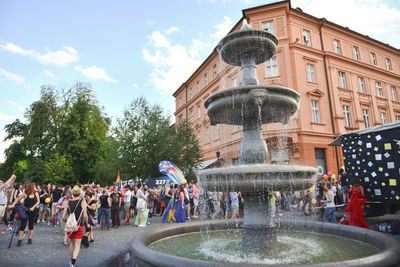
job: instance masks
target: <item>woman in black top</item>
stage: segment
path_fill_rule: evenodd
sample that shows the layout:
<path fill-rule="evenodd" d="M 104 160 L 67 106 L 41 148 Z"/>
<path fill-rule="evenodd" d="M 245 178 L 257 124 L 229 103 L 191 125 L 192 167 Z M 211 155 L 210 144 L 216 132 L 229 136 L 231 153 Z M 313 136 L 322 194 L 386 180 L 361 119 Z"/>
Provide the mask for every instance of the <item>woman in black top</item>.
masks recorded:
<path fill-rule="evenodd" d="M 33 183 L 29 184 L 25 187 L 25 192 L 18 197 L 15 201 L 9 208 L 14 208 L 15 205 L 19 203 L 22 198 L 24 198 L 24 204 L 28 218 L 26 219 L 21 219 L 21 227 L 19 230 L 19 239 L 17 243 L 17 246 L 21 246 L 24 231 L 26 227 L 28 221 L 29 219 L 29 223 L 28 227 L 29 229 L 28 240 L 28 244 L 32 244 L 32 238 L 34 225 L 35 213 L 35 208 L 39 205 L 40 201 L 39 196 L 35 189 L 35 185 Z"/>
<path fill-rule="evenodd" d="M 74 267 L 77 258 L 79 254 L 83 233 L 83 221 L 88 228 L 89 224 L 88 221 L 87 208 L 87 204 L 85 200 L 80 198 L 81 191 L 78 185 L 73 187 L 72 191 L 73 199 L 69 200 L 67 206 L 64 210 L 62 218 L 66 223 L 67 219 L 67 211 L 69 214 L 74 213 L 77 223 L 79 227 L 76 232 L 68 233 L 67 234 L 70 240 L 70 251 L 71 263 L 70 267 Z"/>
<path fill-rule="evenodd" d="M 100 210 L 101 214 L 101 230 L 104 230 L 105 224 L 105 220 L 107 217 L 107 230 L 109 230 L 111 225 L 111 218 L 110 213 L 111 199 L 107 194 L 107 190 L 104 189 L 103 191 L 103 195 L 101 196 L 100 197 L 101 206 Z"/>

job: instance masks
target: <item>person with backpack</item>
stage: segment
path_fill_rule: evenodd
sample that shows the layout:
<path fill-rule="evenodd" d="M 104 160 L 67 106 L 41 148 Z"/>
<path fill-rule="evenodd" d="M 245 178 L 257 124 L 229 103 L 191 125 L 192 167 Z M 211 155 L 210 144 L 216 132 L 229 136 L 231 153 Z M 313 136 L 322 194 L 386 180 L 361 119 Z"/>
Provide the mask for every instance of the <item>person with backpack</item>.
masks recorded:
<path fill-rule="evenodd" d="M 85 200 L 80 197 L 81 193 L 79 186 L 75 185 L 72 191 L 73 199 L 69 200 L 66 207 L 63 212 L 62 219 L 66 224 L 65 230 L 70 240 L 70 254 L 71 262 L 70 267 L 75 267 L 76 260 L 79 254 L 80 250 L 81 243 L 83 235 L 83 222 L 88 228 L 89 226 L 87 211 L 87 204 Z M 67 213 L 69 214 L 68 219 L 66 218 Z"/>
<path fill-rule="evenodd" d="M 34 221 L 36 214 L 35 209 L 40 203 L 39 194 L 36 192 L 34 183 L 29 183 L 25 188 L 25 192 L 19 196 L 9 208 L 13 209 L 15 205 L 19 203 L 22 198 L 24 198 L 24 204 L 26 215 L 26 217 L 20 214 L 21 222 L 21 226 L 19 230 L 19 239 L 17 243 L 17 247 L 21 247 L 22 240 L 25 228 L 29 220 L 29 225 L 28 244 L 32 244 L 32 238 L 34 226 Z"/>

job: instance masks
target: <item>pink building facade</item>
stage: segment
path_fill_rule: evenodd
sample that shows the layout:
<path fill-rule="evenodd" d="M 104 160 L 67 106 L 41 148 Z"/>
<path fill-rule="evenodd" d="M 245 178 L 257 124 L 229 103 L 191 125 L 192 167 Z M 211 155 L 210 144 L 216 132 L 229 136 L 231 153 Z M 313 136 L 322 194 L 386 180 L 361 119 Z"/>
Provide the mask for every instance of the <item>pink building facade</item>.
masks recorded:
<path fill-rule="evenodd" d="M 244 17 L 253 28 L 267 30 L 275 34 L 279 41 L 275 56 L 263 64 L 258 65 L 257 73 L 260 84 L 276 84 L 292 88 L 300 94 L 300 107 L 298 112 L 285 127 L 278 123 L 263 126 L 263 136 L 267 144 L 270 155 L 270 162 L 285 161 L 295 164 L 317 166 L 321 174 L 331 170 L 336 173 L 343 164 L 341 149 L 327 145 L 342 133 L 392 122 L 400 121 L 400 50 L 326 20 L 314 17 L 291 7 L 290 0 L 243 10 L 243 18 L 233 27 L 232 31 L 239 30 Z M 239 86 L 240 78 L 240 68 L 228 65 L 220 60 L 215 48 L 210 55 L 185 83 L 180 86 L 174 94 L 176 105 L 175 117 L 178 124 L 182 119 L 189 118 L 193 123 L 193 129 L 199 140 L 203 153 L 203 160 L 215 160 L 217 150 L 225 165 L 236 164 L 242 138 L 241 126 L 223 125 L 211 126 L 204 105 L 205 99 L 215 92 L 228 88 Z"/>

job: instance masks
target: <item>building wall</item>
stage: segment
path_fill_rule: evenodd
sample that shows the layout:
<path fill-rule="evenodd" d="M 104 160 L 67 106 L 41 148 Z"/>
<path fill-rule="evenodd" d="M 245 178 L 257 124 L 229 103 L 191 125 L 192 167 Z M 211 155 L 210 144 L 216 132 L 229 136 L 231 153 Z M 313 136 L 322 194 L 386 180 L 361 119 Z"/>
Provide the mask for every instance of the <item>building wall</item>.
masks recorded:
<path fill-rule="evenodd" d="M 285 148 L 286 141 L 289 146 L 289 158 L 292 163 L 316 166 L 315 149 L 325 149 L 327 169 L 335 172 L 343 164 L 341 149 L 328 146 L 340 133 L 365 128 L 363 109 L 368 109 L 371 127 L 381 124 L 381 111 L 386 114 L 386 124 L 400 119 L 400 52 L 394 48 L 330 22 L 318 19 L 302 12 L 291 8 L 289 0 L 242 11 L 253 28 L 260 29 L 264 23 L 273 22 L 274 32 L 279 42 L 275 55 L 278 67 L 278 73 L 272 77 L 267 77 L 267 63 L 258 64 L 257 72 L 259 84 L 276 84 L 292 88 L 300 94 L 300 107 L 298 112 L 285 127 L 278 123 L 263 125 L 263 135 L 271 154 L 274 149 Z M 199 136 L 204 160 L 215 158 L 218 150 L 224 159 L 226 165 L 234 164 L 239 155 L 240 145 L 242 137 L 241 127 L 237 128 L 231 125 L 219 125 L 219 133 L 217 138 L 217 127 L 210 124 L 204 105 L 205 99 L 214 92 L 233 87 L 235 78 L 238 87 L 240 80 L 240 68 L 228 65 L 221 60 L 215 49 L 196 71 L 174 94 L 176 101 L 176 110 L 175 114 L 177 123 L 181 120 L 187 118 L 192 120 L 195 134 Z M 320 122 L 313 122 L 311 101 L 317 101 L 319 105 Z M 345 126 L 344 105 L 349 106 L 351 120 L 351 125 Z M 307 64 L 313 65 L 315 81 L 309 81 L 307 73 Z M 339 71 L 345 74 L 346 88 L 342 88 L 339 78 Z M 304 29 L 309 32 L 310 46 L 305 45 L 303 34 Z M 364 78 L 365 92 L 360 92 L 358 77 Z M 381 83 L 383 96 L 377 96 L 376 81 Z M 371 63 L 371 51 L 376 57 L 376 67 Z M 358 47 L 359 59 L 355 60 L 354 47 Z M 392 89 L 394 85 L 397 95 L 397 100 L 393 99 Z M 242 24 L 240 20 L 232 31 L 238 30 Z M 340 55 L 335 46 L 335 39 L 340 45 Z M 391 70 L 388 70 L 387 59 L 390 59 Z M 217 75 L 213 75 L 215 67 Z"/>

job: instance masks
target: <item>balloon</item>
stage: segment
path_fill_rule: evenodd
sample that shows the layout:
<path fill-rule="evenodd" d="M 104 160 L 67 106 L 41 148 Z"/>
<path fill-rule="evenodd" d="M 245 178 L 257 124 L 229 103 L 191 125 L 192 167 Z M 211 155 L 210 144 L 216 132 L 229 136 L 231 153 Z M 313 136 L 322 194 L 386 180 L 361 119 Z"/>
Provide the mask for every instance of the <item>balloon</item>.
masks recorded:
<path fill-rule="evenodd" d="M 313 205 L 316 205 L 317 202 L 315 198 L 314 197 L 311 201 L 312 206 Z"/>
<path fill-rule="evenodd" d="M 315 186 L 313 186 L 308 190 L 312 193 L 315 192 Z"/>
<path fill-rule="evenodd" d="M 329 171 L 327 174 L 329 178 L 330 177 L 332 176 L 332 172 Z"/>
<path fill-rule="evenodd" d="M 324 174 L 323 179 L 326 180 L 329 178 L 327 174 Z"/>
<path fill-rule="evenodd" d="M 183 182 L 183 184 L 187 184 L 187 181 L 184 177 Z"/>
<path fill-rule="evenodd" d="M 47 204 L 51 202 L 51 199 L 50 198 L 46 198 L 45 201 L 46 205 Z"/>
<path fill-rule="evenodd" d="M 334 181 L 336 178 L 336 174 L 332 174 L 332 177 L 331 177 Z"/>

